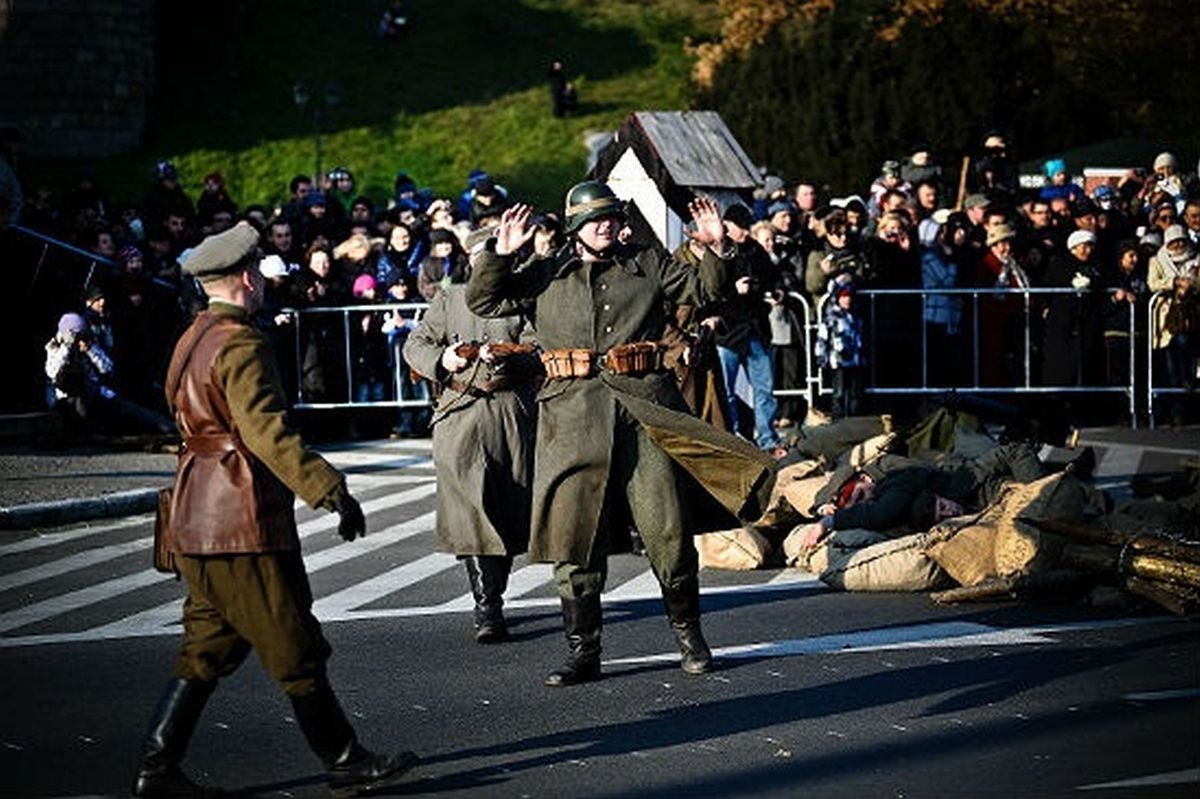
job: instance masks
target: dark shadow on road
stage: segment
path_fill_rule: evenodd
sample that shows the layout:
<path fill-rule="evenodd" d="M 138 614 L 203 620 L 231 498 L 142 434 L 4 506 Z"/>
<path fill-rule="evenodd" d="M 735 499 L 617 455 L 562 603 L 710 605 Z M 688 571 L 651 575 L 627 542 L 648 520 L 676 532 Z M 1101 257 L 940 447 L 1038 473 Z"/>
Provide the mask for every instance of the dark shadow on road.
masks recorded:
<path fill-rule="evenodd" d="M 1027 650 L 946 663 L 927 663 L 808 687 L 649 712 L 645 718 L 625 723 L 586 727 L 530 737 L 507 743 L 425 757 L 425 764 L 469 763 L 478 758 L 504 758 L 501 762 L 388 789 L 386 795 L 470 790 L 497 783 L 511 773 L 551 766 L 566 761 L 627 755 L 713 740 L 780 725 L 811 722 L 955 691 L 955 699 L 934 704 L 924 715 L 950 712 L 1001 700 L 1031 688 L 1116 664 L 1149 648 L 1192 642 L 1191 632 L 1179 632 L 1113 649 L 1072 648 L 1054 651 Z M 943 753 L 998 746 L 1029 733 L 1065 735 L 1085 725 L 1111 721 L 1111 713 L 1076 713 L 1064 711 L 1026 719 L 1008 719 L 904 741 L 851 749 L 815 759 L 796 758 L 779 767 L 726 776 L 720 782 L 686 783 L 649 790 L 639 796 L 742 795 L 785 786 L 799 786 L 860 769 L 864 762 L 876 769 L 935 751 Z M 1105 707 L 1119 708 L 1124 702 L 1108 702 Z"/>

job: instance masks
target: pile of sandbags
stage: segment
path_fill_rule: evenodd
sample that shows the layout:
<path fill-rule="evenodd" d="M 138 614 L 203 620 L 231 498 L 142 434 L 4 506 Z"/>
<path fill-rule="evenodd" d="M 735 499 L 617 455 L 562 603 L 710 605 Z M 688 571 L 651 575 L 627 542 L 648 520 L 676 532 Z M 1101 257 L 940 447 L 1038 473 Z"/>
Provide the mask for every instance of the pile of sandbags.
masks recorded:
<path fill-rule="evenodd" d="M 860 417 L 805 430 L 794 442 L 793 454 L 779 470 L 769 508 L 754 525 L 695 537 L 702 567 L 745 570 L 784 564 L 813 573 L 830 588 L 852 591 L 932 591 L 935 602 L 953 602 L 995 598 L 1082 596 L 1099 585 L 1139 595 L 1178 613 L 1195 613 L 1200 607 L 1200 465 L 1192 464 L 1182 474 L 1133 488 L 1146 496 L 1115 507 L 1106 494 L 1068 472 L 1055 473 L 1029 483 L 1007 483 L 989 505 L 977 513 L 943 521 L 929 530 L 835 530 L 813 545 L 812 525 L 818 516 L 818 496 L 829 497 L 831 482 L 859 470 L 902 468 L 901 461 L 922 461 L 949 468 L 984 454 L 997 445 L 971 415 L 941 408 L 904 434 L 894 431 L 887 417 Z"/>

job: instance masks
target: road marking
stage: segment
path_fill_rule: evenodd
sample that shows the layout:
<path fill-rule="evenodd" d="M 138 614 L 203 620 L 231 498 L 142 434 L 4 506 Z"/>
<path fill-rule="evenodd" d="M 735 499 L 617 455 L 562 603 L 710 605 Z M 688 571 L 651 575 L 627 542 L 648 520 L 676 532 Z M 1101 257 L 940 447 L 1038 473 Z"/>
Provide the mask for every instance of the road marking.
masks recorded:
<path fill-rule="evenodd" d="M 1124 695 L 1124 699 L 1132 701 L 1166 701 L 1168 700 L 1194 698 L 1200 697 L 1200 688 L 1189 688 L 1187 689 L 1179 689 L 1150 692 L 1141 692 L 1128 694 Z"/>
<path fill-rule="evenodd" d="M 434 512 L 429 512 L 419 517 L 384 529 L 354 541 L 331 547 L 304 558 L 306 570 L 310 575 L 321 570 L 361 555 L 433 529 Z M 134 637 L 154 633 L 159 630 L 178 631 L 181 618 L 181 598 L 174 598 L 159 605 L 82 632 L 94 635 L 96 640 L 113 638 Z"/>
<path fill-rule="evenodd" d="M 0 576 L 0 592 L 86 568 L 150 548 L 153 543 L 153 537 L 144 537 L 131 541 L 90 549 L 67 556 L 30 568 Z"/>
<path fill-rule="evenodd" d="M 317 449 L 323 455 L 327 457 L 341 453 L 368 450 L 393 450 L 408 451 L 431 452 L 433 447 L 431 438 L 418 438 L 414 439 L 401 439 L 381 441 L 375 440 L 356 442 L 349 442 L 332 446 L 323 446 Z"/>
<path fill-rule="evenodd" d="M 0 546 L 0 556 L 19 553 L 102 534 L 153 522 L 153 516 L 144 514 L 126 518 L 114 523 L 82 527 L 50 533 L 42 533 Z"/>
<path fill-rule="evenodd" d="M 427 455 L 415 455 L 406 457 L 384 458 L 369 453 L 357 452 L 344 452 L 328 458 L 333 465 L 342 470 L 351 470 L 355 468 L 369 467 L 374 470 L 395 469 L 432 468 L 432 457 Z"/>
<path fill-rule="evenodd" d="M 1173 772 L 1168 772 L 1104 783 L 1077 786 L 1076 790 L 1084 791 L 1117 788 L 1145 787 L 1150 786 L 1200 784 L 1200 767 L 1185 769 Z"/>
<path fill-rule="evenodd" d="M 543 586 L 553 580 L 552 565 L 544 563 L 537 563 L 527 565 L 511 573 L 504 594 L 505 605 L 511 607 L 514 600 Z M 474 596 L 468 592 L 437 606 L 441 612 L 452 613 L 473 610 L 474 604 Z"/>
<path fill-rule="evenodd" d="M 148 568 L 143 571 L 110 580 L 0 614 L 0 634 L 72 611 L 121 594 L 128 593 L 172 578 Z M 339 562 L 392 542 L 386 533 L 395 528 L 388 528 L 380 533 L 372 533 L 353 542 L 328 549 L 306 559 L 312 572 L 314 562 Z M 436 492 L 436 483 L 432 482 L 396 494 L 367 501 L 362 506 L 365 514 L 418 502 Z M 301 539 L 336 528 L 339 520 L 335 514 L 326 514 L 299 525 L 298 532 Z M 431 530 L 433 511 L 417 518 Z M 418 520 L 414 520 L 394 527 L 407 527 Z"/>
<path fill-rule="evenodd" d="M 103 626 L 75 632 L 0 637 L 0 648 L 5 648 L 179 634 L 181 598 Z M 378 608 L 366 610 L 348 610 L 334 614 L 318 614 L 319 620 L 325 623 L 444 615 L 468 611 L 474 606 L 468 595 L 436 605 L 396 608 Z M 791 582 L 787 583 L 705 587 L 701 591 L 702 595 L 748 594 L 789 592 L 794 593 L 824 592 L 830 590 L 821 584 Z M 517 571 L 510 580 L 510 588 L 522 591 L 531 590 L 553 579 L 548 564 L 534 564 Z M 559 608 L 561 602 L 557 597 L 515 598 L 516 594 L 506 592 L 506 607 L 510 609 Z M 653 589 L 612 602 L 610 594 L 602 595 L 604 604 L 621 604 L 662 598 L 656 582 Z M 314 557 L 306 560 L 310 573 L 331 564 Z M 325 550 L 317 554 L 333 553 L 371 539 L 370 537 Z M 427 529 L 432 529 L 432 514 L 427 514 Z M 167 578 L 154 572 L 147 572 L 152 578 Z"/>
<path fill-rule="evenodd" d="M 435 552 L 412 562 L 404 564 L 375 577 L 355 584 L 343 590 L 327 596 L 314 603 L 313 610 L 317 616 L 340 616 L 346 612 L 371 603 L 455 566 L 458 560 L 451 554 Z"/>
<path fill-rule="evenodd" d="M 654 572 L 649 569 L 607 592 L 605 598 L 611 602 L 629 601 L 647 596 L 661 597 L 661 586 Z"/>
<path fill-rule="evenodd" d="M 1053 633 L 1086 630 L 1105 629 L 1177 620 L 1170 617 L 1153 617 L 1146 619 L 1114 619 L 1014 628 L 1000 628 L 973 622 L 956 621 L 919 624 L 732 646 L 713 649 L 714 657 L 725 659 L 759 659 L 810 654 L 839 653 L 859 653 L 890 650 L 990 646 L 1007 646 L 1054 642 Z M 605 662 L 611 665 L 635 665 L 679 661 L 678 652 L 666 653 L 617 659 Z"/>
<path fill-rule="evenodd" d="M 0 591 L 8 590 L 89 567 L 125 556 L 152 547 L 153 537 L 147 536 L 136 540 L 95 548 L 64 557 L 27 569 L 0 576 Z M 351 480 L 351 486 L 359 488 L 376 488 L 390 485 L 417 482 L 427 483 L 433 478 L 408 475 L 392 477 L 360 478 Z M 297 500 L 297 506 L 303 507 L 303 500 Z"/>

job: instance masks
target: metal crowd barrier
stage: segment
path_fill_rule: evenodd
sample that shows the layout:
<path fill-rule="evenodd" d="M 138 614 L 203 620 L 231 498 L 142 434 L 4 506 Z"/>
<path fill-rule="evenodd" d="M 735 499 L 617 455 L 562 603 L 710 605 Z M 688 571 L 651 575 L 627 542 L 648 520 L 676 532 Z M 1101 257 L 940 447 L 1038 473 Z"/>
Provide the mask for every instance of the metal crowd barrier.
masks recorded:
<path fill-rule="evenodd" d="M 1130 424 L 1136 428 L 1138 423 L 1137 405 L 1136 332 L 1136 313 L 1129 313 L 1129 380 L 1122 384 L 1083 385 L 1081 380 L 1068 384 L 1035 383 L 1033 372 L 1033 298 L 1038 296 L 1071 295 L 1083 296 L 1089 292 L 1068 288 L 970 288 L 940 289 L 865 289 L 857 291 L 855 295 L 868 301 L 866 332 L 870 378 L 863 390 L 868 394 L 941 394 L 952 390 L 958 393 L 999 394 L 1120 393 L 1127 396 Z M 1022 372 L 1021 379 L 1014 385 L 983 385 L 980 379 L 980 306 L 981 296 L 1018 296 L 1022 297 Z M 905 296 L 919 298 L 920 362 L 920 380 L 907 385 L 875 386 L 880 349 L 877 335 L 878 297 Z M 970 322 L 970 346 L 971 380 L 954 385 L 929 385 L 929 375 L 928 322 L 924 316 L 925 299 L 932 296 L 961 296 L 970 298 L 970 313 L 965 305 L 960 311 L 962 322 Z M 810 380 L 816 381 L 816 394 L 832 394 L 832 388 L 825 383 L 826 371 L 816 364 L 810 347 L 809 362 L 816 373 L 810 373 Z M 815 340 L 830 295 L 825 295 L 817 302 L 817 316 L 809 319 L 808 341 Z M 1083 366 L 1082 362 L 1076 364 L 1077 376 L 1082 374 Z"/>
<path fill-rule="evenodd" d="M 351 317 L 363 313 L 399 313 L 414 324 L 419 322 L 428 307 L 428 303 L 388 303 L 295 309 L 284 309 L 292 317 L 294 330 L 296 378 L 293 408 L 304 409 L 329 409 L 371 407 L 416 408 L 430 407 L 433 403 L 432 395 L 423 379 L 411 377 L 412 373 L 399 352 L 400 342 L 388 342 L 392 347 L 391 399 L 359 401 L 355 395 L 357 386 L 354 353 L 352 349 Z M 322 315 L 341 315 L 343 366 L 346 385 L 346 401 L 337 401 L 330 398 L 307 398 L 304 389 L 304 358 L 307 341 L 303 332 L 304 318 Z"/>
<path fill-rule="evenodd" d="M 863 393 L 879 395 L 960 393 L 1005 394 L 1118 393 L 1126 395 L 1131 427 L 1139 426 L 1137 399 L 1141 373 L 1136 367 L 1137 340 L 1136 311 L 1129 314 L 1128 383 L 1084 386 L 1080 380 L 1070 384 L 1047 384 L 1033 380 L 1033 345 L 1034 297 L 1064 295 L 1084 296 L 1087 292 L 1069 288 L 961 288 L 957 289 L 864 289 L 855 293 L 868 303 L 866 330 L 870 376 Z M 416 324 L 429 306 L 423 303 L 393 303 L 286 310 L 293 318 L 296 349 L 296 409 L 326 409 L 358 407 L 422 408 L 432 405 L 432 396 L 427 390 L 419 391 L 396 347 L 392 355 L 392 396 L 386 399 L 361 401 L 355 398 L 356 380 L 352 347 L 351 319 L 358 313 L 399 313 Z M 984 385 L 980 378 L 980 299 L 998 295 L 1022 297 L 1022 350 L 1021 379 L 1012 385 Z M 879 297 L 907 296 L 919 299 L 920 360 L 919 379 L 908 385 L 875 385 L 881 345 L 876 336 Z M 924 300 L 932 296 L 959 296 L 971 299 L 961 310 L 963 322 L 970 321 L 969 352 L 972 379 L 953 385 L 930 385 L 929 378 L 931 354 Z M 303 390 L 304 318 L 328 314 L 341 315 L 343 366 L 346 384 L 345 401 L 306 398 Z M 774 393 L 781 397 L 803 396 L 811 406 L 819 396 L 833 393 L 826 380 L 828 371 L 821 368 L 814 354 L 817 333 L 829 294 L 819 300 L 814 315 L 807 297 L 793 292 L 789 296 L 805 315 L 801 330 L 803 350 L 803 385 L 777 387 Z M 1145 385 L 1146 413 L 1152 428 L 1155 419 L 1154 402 L 1161 395 L 1185 393 L 1183 388 L 1154 386 L 1155 311 L 1168 296 L 1167 292 L 1153 295 L 1147 305 Z"/>
<path fill-rule="evenodd" d="M 1150 429 L 1155 428 L 1155 398 L 1164 395 L 1180 395 L 1188 393 L 1187 388 L 1175 386 L 1154 386 L 1156 352 L 1162 352 L 1164 357 L 1169 357 L 1165 348 L 1156 350 L 1154 344 L 1159 332 L 1157 327 L 1158 311 L 1162 304 L 1171 298 L 1173 292 L 1161 291 L 1154 294 L 1147 305 L 1147 315 L 1146 368 L 1147 372 L 1146 387 L 1146 405 Z M 1194 361 L 1184 368 L 1196 368 Z M 1195 356 L 1197 343 L 1193 342 L 1193 353 Z"/>

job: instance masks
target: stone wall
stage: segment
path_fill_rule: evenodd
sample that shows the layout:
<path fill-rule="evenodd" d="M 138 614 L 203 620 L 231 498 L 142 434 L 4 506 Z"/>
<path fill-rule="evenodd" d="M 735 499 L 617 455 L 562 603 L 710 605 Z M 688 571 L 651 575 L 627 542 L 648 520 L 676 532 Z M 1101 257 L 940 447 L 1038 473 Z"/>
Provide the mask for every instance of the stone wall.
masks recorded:
<path fill-rule="evenodd" d="M 154 23 L 153 0 L 0 0 L 0 126 L 15 126 L 23 136 L 22 151 L 35 156 L 57 158 L 102 157 L 134 149 L 141 143 L 154 73 Z"/>

